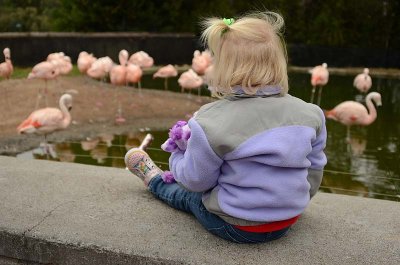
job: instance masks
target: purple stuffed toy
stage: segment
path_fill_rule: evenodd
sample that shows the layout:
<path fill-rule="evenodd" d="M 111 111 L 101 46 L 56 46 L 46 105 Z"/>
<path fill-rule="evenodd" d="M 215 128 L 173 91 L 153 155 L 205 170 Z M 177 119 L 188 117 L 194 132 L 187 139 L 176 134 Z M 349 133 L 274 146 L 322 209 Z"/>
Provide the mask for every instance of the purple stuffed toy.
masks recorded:
<path fill-rule="evenodd" d="M 169 133 L 169 137 L 164 144 L 161 145 L 161 147 L 164 151 L 172 153 L 174 152 L 183 151 L 183 153 L 186 149 L 188 140 L 190 138 L 191 132 L 189 127 L 186 121 L 179 121 L 170 129 Z M 166 171 L 162 174 L 162 178 L 165 183 L 171 183 L 175 182 L 174 178 L 171 172 L 170 171 Z"/>

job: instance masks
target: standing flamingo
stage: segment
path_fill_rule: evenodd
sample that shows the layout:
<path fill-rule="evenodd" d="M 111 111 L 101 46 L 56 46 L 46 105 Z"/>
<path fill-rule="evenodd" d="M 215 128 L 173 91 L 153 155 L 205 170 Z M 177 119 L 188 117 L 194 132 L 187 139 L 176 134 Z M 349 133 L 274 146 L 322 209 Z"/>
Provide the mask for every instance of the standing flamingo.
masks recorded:
<path fill-rule="evenodd" d="M 127 51 L 122 49 L 119 53 L 119 60 L 120 64 L 118 65 L 113 65 L 113 66 L 110 71 L 110 80 L 111 84 L 116 85 L 126 85 L 126 81 L 127 63 L 129 55 Z"/>
<path fill-rule="evenodd" d="M 127 85 L 127 63 L 129 55 L 127 51 L 122 49 L 119 53 L 119 59 L 120 65 L 115 65 L 111 68 L 110 75 L 110 82 L 114 85 L 120 86 L 121 85 Z M 115 122 L 118 124 L 123 123 L 127 120 L 122 116 L 122 109 L 120 101 L 118 99 L 118 107 Z M 117 90 L 115 88 L 114 97 L 115 99 L 116 97 Z"/>
<path fill-rule="evenodd" d="M 141 93 L 141 79 L 143 74 L 143 70 L 138 65 L 130 63 L 128 63 L 127 68 L 127 74 L 126 79 L 127 77 L 127 83 L 138 83 L 139 92 Z"/>
<path fill-rule="evenodd" d="M 381 99 L 381 95 L 376 92 L 370 92 L 366 98 L 366 102 L 367 108 L 360 103 L 353 101 L 347 101 L 343 102 L 338 105 L 333 109 L 325 112 L 326 117 L 332 119 L 341 123 L 347 126 L 347 140 L 351 139 L 350 138 L 350 126 L 355 125 L 367 126 L 374 122 L 377 117 L 377 112 L 375 107 L 372 101 L 374 101 L 378 107 L 382 105 Z"/>
<path fill-rule="evenodd" d="M 203 79 L 199 76 L 191 69 L 189 69 L 189 70 L 181 74 L 181 75 L 178 80 L 178 82 L 181 87 L 181 91 L 183 94 L 184 90 L 185 89 L 189 89 L 189 90 L 198 88 L 198 97 L 200 96 L 200 92 L 201 86 L 203 83 Z"/>
<path fill-rule="evenodd" d="M 169 65 L 162 67 L 155 73 L 153 75 L 153 79 L 156 78 L 163 78 L 165 79 L 164 84 L 164 89 L 167 90 L 168 88 L 168 78 L 171 77 L 176 77 L 178 74 L 177 70 L 173 65 L 169 64 Z"/>
<path fill-rule="evenodd" d="M 192 68 L 196 73 L 200 75 L 204 75 L 206 70 L 212 63 L 212 59 L 211 55 L 207 50 L 202 52 L 201 52 L 197 50 L 194 53 L 192 61 Z"/>
<path fill-rule="evenodd" d="M 364 68 L 363 73 L 357 75 L 354 80 L 353 85 L 356 88 L 362 93 L 367 93 L 370 89 L 372 85 L 372 80 L 369 74 L 369 70 L 368 68 Z"/>
<path fill-rule="evenodd" d="M 13 72 L 13 66 L 11 60 L 11 53 L 9 48 L 5 48 L 3 51 L 3 53 L 5 57 L 5 62 L 1 63 L 0 66 L 0 77 L 7 79 L 9 79 Z M 5 90 L 5 96 L 4 96 L 6 99 L 8 107 L 9 105 L 7 94 L 7 87 Z"/>
<path fill-rule="evenodd" d="M 44 135 L 45 143 L 47 148 L 47 135 L 57 130 L 61 130 L 65 129 L 70 125 L 71 121 L 71 116 L 69 112 L 72 107 L 72 96 L 68 94 L 65 94 L 60 97 L 59 104 L 60 109 L 54 108 L 46 108 L 37 110 L 31 113 L 28 118 L 21 123 L 17 128 L 17 132 L 20 134 L 33 134 Z"/>
<path fill-rule="evenodd" d="M 320 105 L 322 90 L 323 86 L 327 84 L 329 79 L 329 72 L 327 68 L 327 64 L 323 63 L 322 65 L 319 65 L 310 70 L 311 76 L 311 83 L 313 87 L 312 92 L 311 98 L 310 102 L 313 103 L 314 99 L 315 89 L 316 91 L 316 86 L 320 86 L 320 88 L 318 94 L 317 105 Z"/>
<path fill-rule="evenodd" d="M 93 56 L 93 54 L 90 54 L 85 51 L 81 51 L 83 52 L 80 52 L 77 60 L 77 66 L 80 73 L 85 74 L 94 62 L 95 60 L 96 62 L 96 57 Z"/>
<path fill-rule="evenodd" d="M 45 84 L 44 93 L 46 108 L 47 106 L 47 81 L 53 79 L 55 79 L 59 74 L 59 70 L 55 64 L 54 61 L 50 62 L 49 61 L 45 61 L 35 65 L 31 71 L 28 75 L 27 79 L 41 79 L 45 81 Z M 43 95 L 40 91 L 39 87 L 38 92 L 37 100 L 36 102 L 35 109 L 37 109 L 39 105 L 39 102 Z"/>
<path fill-rule="evenodd" d="M 131 55 L 129 59 L 129 63 L 135 64 L 141 67 L 142 68 L 148 68 L 152 66 L 153 66 L 154 62 L 153 58 L 143 51 L 139 51 Z"/>
<path fill-rule="evenodd" d="M 4 56 L 5 58 L 5 62 L 1 63 L 0 66 L 0 77 L 7 79 L 9 79 L 11 76 L 13 72 L 13 65 L 11 59 L 11 53 L 9 48 L 5 48 L 3 51 Z"/>
<path fill-rule="evenodd" d="M 72 70 L 73 68 L 70 57 L 65 55 L 63 52 L 60 52 L 56 53 L 52 53 L 47 56 L 47 60 L 45 61 L 52 62 L 58 68 L 59 72 L 61 75 L 65 75 L 69 74 Z"/>
<path fill-rule="evenodd" d="M 99 58 L 95 61 L 94 61 L 90 68 L 87 71 L 87 75 L 91 77 L 91 78 L 104 80 L 108 75 L 113 65 L 113 62 L 110 57 L 106 56 L 104 57 Z"/>

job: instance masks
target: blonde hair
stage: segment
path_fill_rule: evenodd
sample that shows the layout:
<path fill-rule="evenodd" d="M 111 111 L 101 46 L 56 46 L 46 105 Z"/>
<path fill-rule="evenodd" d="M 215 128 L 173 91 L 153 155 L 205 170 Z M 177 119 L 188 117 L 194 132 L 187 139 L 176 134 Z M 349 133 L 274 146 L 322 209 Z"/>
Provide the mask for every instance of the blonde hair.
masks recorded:
<path fill-rule="evenodd" d="M 239 18 L 232 23 L 228 23 L 220 18 L 209 18 L 202 21 L 203 31 L 201 39 L 208 47 L 212 52 L 214 56 L 214 66 L 213 70 L 208 77 L 210 86 L 215 90 L 216 96 L 223 97 L 233 93 L 232 88 L 237 85 L 241 86 L 245 93 L 251 95 L 256 93 L 258 89 L 270 85 L 281 87 L 281 95 L 288 93 L 287 56 L 286 47 L 281 32 L 284 26 L 284 20 L 279 14 L 272 12 L 257 12 Z"/>

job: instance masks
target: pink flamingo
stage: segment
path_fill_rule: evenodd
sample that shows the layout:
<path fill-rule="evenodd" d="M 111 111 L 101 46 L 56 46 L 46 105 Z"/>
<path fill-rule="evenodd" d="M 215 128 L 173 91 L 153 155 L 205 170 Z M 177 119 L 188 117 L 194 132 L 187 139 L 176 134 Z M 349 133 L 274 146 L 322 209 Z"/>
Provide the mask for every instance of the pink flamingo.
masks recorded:
<path fill-rule="evenodd" d="M 127 85 L 127 63 L 129 55 L 127 51 L 122 49 L 119 53 L 119 59 L 120 65 L 115 65 L 111 68 L 110 75 L 110 80 L 111 84 L 119 86 L 122 85 Z M 118 112 L 117 110 L 116 120 L 115 120 L 117 124 L 122 123 L 126 121 L 122 116 L 122 111 L 121 104 L 122 103 L 118 102 Z M 115 94 L 117 90 L 115 88 L 114 99 L 116 95 L 117 94 Z"/>
<path fill-rule="evenodd" d="M 62 52 L 54 52 L 56 53 L 51 53 L 48 55 L 46 60 L 48 61 L 57 60 L 62 58 L 66 55 Z"/>
<path fill-rule="evenodd" d="M 363 93 L 367 93 L 370 89 L 372 85 L 372 80 L 370 76 L 369 75 L 369 70 L 368 68 L 364 68 L 363 73 L 357 75 L 354 80 L 353 85 L 356 88 L 361 92 Z"/>
<path fill-rule="evenodd" d="M 11 59 L 11 53 L 9 48 L 5 48 L 3 51 L 4 56 L 5 58 L 5 62 L 1 63 L 0 66 L 0 77 L 7 79 L 9 79 L 11 76 L 13 72 L 13 65 Z"/>
<path fill-rule="evenodd" d="M 141 80 L 143 73 L 142 69 L 138 65 L 130 63 L 128 63 L 127 68 L 127 75 L 126 77 L 128 85 L 130 83 L 138 83 L 138 87 L 141 93 Z"/>
<path fill-rule="evenodd" d="M 60 70 L 60 74 L 63 75 L 67 75 L 72 71 L 73 67 L 71 60 L 72 59 L 68 56 L 64 56 L 64 57 L 60 59 L 60 65 L 61 63 Z"/>
<path fill-rule="evenodd" d="M 85 51 L 81 51 L 83 52 L 80 52 L 77 61 L 77 66 L 80 73 L 85 74 L 94 62 L 96 59 L 97 58 L 92 55 L 94 54 L 90 54 Z"/>
<path fill-rule="evenodd" d="M 177 70 L 173 65 L 169 64 L 169 65 L 162 67 L 155 73 L 153 75 L 153 79 L 156 78 L 163 78 L 165 79 L 164 83 L 164 87 L 166 91 L 168 88 L 168 78 L 171 77 L 176 77 L 178 74 Z"/>
<path fill-rule="evenodd" d="M 53 63 L 58 70 L 59 74 L 61 75 L 65 75 L 69 74 L 72 70 L 73 68 L 70 57 L 68 56 L 64 56 L 64 54 L 61 58 L 61 56 L 57 58 L 47 59 L 47 61 Z"/>
<path fill-rule="evenodd" d="M 320 86 L 319 92 L 318 95 L 317 105 L 320 105 L 322 90 L 323 86 L 327 84 L 329 79 L 329 72 L 327 68 L 327 64 L 323 63 L 322 65 L 319 65 L 310 70 L 311 76 L 311 83 L 313 87 L 312 92 L 311 98 L 310 102 L 313 103 L 316 86 Z"/>
<path fill-rule="evenodd" d="M 189 89 L 189 90 L 198 88 L 198 96 L 200 96 L 200 92 L 201 86 L 203 83 L 203 79 L 199 76 L 191 69 L 189 69 L 189 70 L 181 74 L 181 75 L 178 80 L 178 82 L 181 87 L 181 91 L 183 94 L 184 90 L 185 89 Z"/>
<path fill-rule="evenodd" d="M 45 143 L 47 146 L 47 135 L 54 132 L 54 131 L 66 129 L 70 125 L 71 121 L 71 116 L 69 112 L 72 107 L 72 96 L 68 94 L 65 94 L 60 97 L 59 104 L 60 109 L 54 108 L 46 108 L 37 110 L 31 113 L 28 118 L 21 123 L 17 128 L 17 132 L 20 134 L 33 134 L 44 135 Z"/>
<path fill-rule="evenodd" d="M 90 68 L 87 71 L 87 75 L 95 79 L 102 79 L 106 78 L 114 64 L 110 57 L 106 56 L 104 57 L 99 58 L 95 61 L 94 61 Z"/>
<path fill-rule="evenodd" d="M 150 55 L 143 51 L 139 51 L 131 55 L 129 59 L 129 63 L 135 64 L 141 67 L 142 68 L 148 68 L 152 66 L 153 66 L 154 62 L 153 58 L 149 56 Z"/>
<path fill-rule="evenodd" d="M 200 53 L 200 51 L 196 50 L 194 53 L 192 61 L 192 68 L 196 73 L 200 75 L 204 75 L 206 70 L 212 63 L 212 59 L 211 55 L 208 51 L 204 51 Z"/>
<path fill-rule="evenodd" d="M 127 64 L 127 63 L 129 55 L 127 51 L 122 49 L 119 53 L 119 60 L 120 64 L 118 65 L 113 65 L 113 66 L 110 71 L 110 80 L 111 84 L 116 85 L 126 85 Z"/>
<path fill-rule="evenodd" d="M 41 79 L 45 81 L 45 86 L 44 93 L 46 108 L 47 106 L 47 81 L 53 79 L 55 79 L 59 74 L 59 70 L 53 61 L 51 62 L 45 61 L 35 65 L 31 71 L 28 75 L 27 79 Z M 35 107 L 35 109 L 37 109 L 39 105 L 39 101 L 42 97 L 42 92 L 41 94 L 40 89 L 39 87 L 38 95 Z"/>
<path fill-rule="evenodd" d="M 11 76 L 13 72 L 13 65 L 11 59 L 11 53 L 9 48 L 5 48 L 3 51 L 3 53 L 5 57 L 5 62 L 1 63 L 0 66 L 0 77 L 7 79 L 9 79 Z M 8 107 L 9 105 L 7 94 L 7 87 L 5 90 L 5 96 L 7 103 Z"/>
<path fill-rule="evenodd" d="M 350 126 L 355 125 L 367 126 L 374 122 L 377 117 L 377 112 L 375 107 L 372 101 L 374 101 L 378 107 L 382 105 L 381 99 L 381 95 L 376 92 L 370 92 L 366 98 L 366 102 L 367 108 L 360 103 L 353 101 L 347 101 L 343 102 L 338 105 L 333 109 L 325 112 L 326 118 L 332 119 L 341 123 L 347 126 L 347 139 L 350 140 Z"/>

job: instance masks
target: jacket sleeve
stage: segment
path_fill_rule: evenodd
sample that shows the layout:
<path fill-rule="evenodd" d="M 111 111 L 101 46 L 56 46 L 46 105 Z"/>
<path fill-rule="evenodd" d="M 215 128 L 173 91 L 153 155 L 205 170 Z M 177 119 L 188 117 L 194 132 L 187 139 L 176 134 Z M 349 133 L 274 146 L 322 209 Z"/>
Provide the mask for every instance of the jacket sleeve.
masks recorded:
<path fill-rule="evenodd" d="M 204 192 L 216 186 L 218 178 L 220 174 L 220 168 L 223 162 L 223 161 L 212 149 L 201 126 L 192 118 L 188 123 L 191 130 L 191 135 L 188 141 L 186 152 L 176 152 L 171 154 L 169 161 L 170 169 L 174 176 L 175 180 L 189 190 L 196 192 Z"/>
<path fill-rule="evenodd" d="M 325 123 L 325 118 L 322 113 L 322 124 L 320 128 L 319 133 L 316 138 L 312 143 L 312 149 L 311 153 L 307 156 L 308 160 L 312 163 L 308 170 L 308 174 L 307 179 L 310 185 L 310 198 L 312 198 L 317 192 L 321 184 L 323 175 L 323 169 L 327 162 L 327 159 L 324 150 L 326 143 L 327 133 Z"/>

